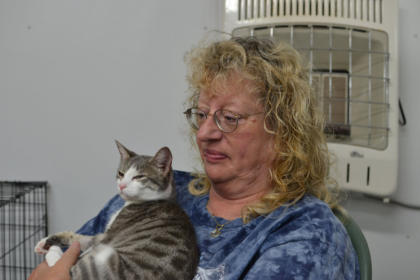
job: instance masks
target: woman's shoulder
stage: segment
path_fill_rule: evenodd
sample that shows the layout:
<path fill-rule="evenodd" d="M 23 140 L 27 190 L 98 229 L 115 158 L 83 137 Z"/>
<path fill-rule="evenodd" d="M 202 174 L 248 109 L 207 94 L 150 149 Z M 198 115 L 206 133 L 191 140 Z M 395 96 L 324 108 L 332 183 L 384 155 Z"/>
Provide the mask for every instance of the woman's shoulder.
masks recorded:
<path fill-rule="evenodd" d="M 334 214 L 328 205 L 324 202 L 313 196 L 307 195 L 295 204 L 287 207 L 282 207 L 277 209 L 268 216 L 274 218 L 270 233 L 260 249 L 260 253 L 268 252 L 276 248 L 284 254 L 296 254 L 302 257 L 306 256 L 308 263 L 318 259 L 320 261 L 325 258 L 333 258 L 341 262 L 348 260 L 353 264 L 357 262 L 357 258 L 350 239 L 343 225 Z"/>
<path fill-rule="evenodd" d="M 176 191 L 177 201 L 180 206 L 181 206 L 187 213 L 190 207 L 191 207 L 194 196 L 189 192 L 188 187 L 189 184 L 194 178 L 190 172 L 176 170 L 173 171 Z"/>
<path fill-rule="evenodd" d="M 177 188 L 185 186 L 188 186 L 189 182 L 194 178 L 192 174 L 190 172 L 178 170 L 173 170 L 173 172 L 175 184 Z"/>
<path fill-rule="evenodd" d="M 194 179 L 193 175 L 189 172 L 177 170 L 174 170 L 173 173 L 174 177 L 174 181 L 177 194 L 177 201 L 181 201 L 186 197 L 193 196 L 189 193 L 188 189 L 188 186 L 190 182 Z"/>
<path fill-rule="evenodd" d="M 260 248 L 259 253 L 262 255 L 271 255 L 276 256 L 276 262 L 280 259 L 292 263 L 296 260 L 305 270 L 325 276 L 314 278 L 319 279 L 332 279 L 331 275 L 337 275 L 342 274 L 344 279 L 357 279 L 358 270 L 357 265 L 357 256 L 355 252 L 350 239 L 344 227 L 326 203 L 312 196 L 308 195 L 292 206 L 279 208 L 273 212 L 268 216 L 273 218 L 271 230 L 265 241 Z M 315 267 L 323 267 L 323 270 L 318 271 Z M 297 271 L 298 275 L 304 275 L 302 271 Z M 295 270 L 301 269 L 297 264 Z"/>
<path fill-rule="evenodd" d="M 278 208 L 267 217 L 274 219 L 274 224 L 271 232 L 274 236 L 279 237 L 278 242 L 289 242 L 301 240 L 317 242 L 330 243 L 330 245 L 338 241 L 347 242 L 348 237 L 345 228 L 334 214 L 331 209 L 326 203 L 315 197 L 310 195 L 306 195 L 296 203 L 290 206 L 286 206 Z"/>

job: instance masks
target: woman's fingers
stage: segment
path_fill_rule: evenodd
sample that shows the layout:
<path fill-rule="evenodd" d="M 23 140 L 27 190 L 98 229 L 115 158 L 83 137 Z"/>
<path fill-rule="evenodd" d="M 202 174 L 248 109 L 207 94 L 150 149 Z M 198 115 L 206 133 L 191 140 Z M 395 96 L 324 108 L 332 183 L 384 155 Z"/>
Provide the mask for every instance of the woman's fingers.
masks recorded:
<path fill-rule="evenodd" d="M 62 256 L 60 260 L 58 261 L 56 265 L 61 266 L 70 270 L 70 269 L 77 261 L 78 257 L 80 254 L 80 243 L 77 241 L 76 241 L 71 244 L 71 245 Z"/>
<path fill-rule="evenodd" d="M 47 263 L 45 261 L 38 266 L 31 274 L 28 280 L 70 280 L 70 268 L 75 264 L 80 253 L 80 243 L 76 241 L 71 244 L 71 245 L 68 249 L 62 256 L 60 260 L 52 267 L 48 267 Z"/>
<path fill-rule="evenodd" d="M 47 271 L 50 269 L 45 261 L 38 265 L 36 269 L 34 269 L 28 279 L 29 280 L 39 280 L 44 279 L 44 275 L 46 275 Z"/>

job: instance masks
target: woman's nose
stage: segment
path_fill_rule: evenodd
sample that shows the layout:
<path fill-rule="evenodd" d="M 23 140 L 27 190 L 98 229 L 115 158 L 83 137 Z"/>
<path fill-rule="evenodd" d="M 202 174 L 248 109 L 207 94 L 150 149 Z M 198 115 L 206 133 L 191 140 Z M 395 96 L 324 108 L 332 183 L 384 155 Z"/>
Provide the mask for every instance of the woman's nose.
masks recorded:
<path fill-rule="evenodd" d="M 208 116 L 206 120 L 202 123 L 196 134 L 197 140 L 204 141 L 213 140 L 217 140 L 221 138 L 223 134 L 223 133 L 218 127 L 214 120 L 213 116 Z"/>

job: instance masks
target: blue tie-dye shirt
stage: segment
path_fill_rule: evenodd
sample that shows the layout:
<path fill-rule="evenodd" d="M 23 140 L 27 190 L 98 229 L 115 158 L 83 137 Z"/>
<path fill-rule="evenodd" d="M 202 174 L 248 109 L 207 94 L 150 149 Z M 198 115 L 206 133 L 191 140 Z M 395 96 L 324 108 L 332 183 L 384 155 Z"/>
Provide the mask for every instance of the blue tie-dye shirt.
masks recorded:
<path fill-rule="evenodd" d="M 287 207 L 280 207 L 267 216 L 261 216 L 244 225 L 241 219 L 237 219 L 230 222 L 217 217 L 217 223 L 225 225 L 218 237 L 213 237 L 209 234 L 216 228 L 216 222 L 207 211 L 208 196 L 192 196 L 188 191 L 187 186 L 192 177 L 186 172 L 174 171 L 178 201 L 189 216 L 195 228 L 200 251 L 200 263 L 195 280 L 205 280 L 222 279 L 226 280 L 241 279 L 292 279 L 301 280 L 317 279 L 360 279 L 357 257 L 346 231 L 340 222 L 325 203 L 312 196 L 306 196 L 295 205 Z M 98 215 L 86 223 L 77 233 L 92 235 L 103 232 L 112 214 L 122 207 L 124 201 L 117 195 L 111 199 Z"/>

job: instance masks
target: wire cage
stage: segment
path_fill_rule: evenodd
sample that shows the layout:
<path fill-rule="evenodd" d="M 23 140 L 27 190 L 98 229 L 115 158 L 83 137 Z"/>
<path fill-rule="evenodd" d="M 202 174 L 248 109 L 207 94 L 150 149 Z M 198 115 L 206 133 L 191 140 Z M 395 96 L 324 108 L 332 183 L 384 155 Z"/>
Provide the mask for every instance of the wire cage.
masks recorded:
<path fill-rule="evenodd" d="M 224 31 L 235 36 L 252 36 L 285 42 L 297 49 L 310 65 L 310 82 L 318 96 L 326 121 L 325 133 L 327 138 L 329 150 L 335 155 L 329 174 L 345 189 L 383 196 L 387 196 L 393 193 L 397 186 L 398 154 L 398 63 L 397 49 L 398 2 L 379 0 L 225 0 Z"/>
<path fill-rule="evenodd" d="M 48 231 L 47 208 L 47 182 L 6 182 L 0 182 L 0 279 L 5 280 L 27 279 L 34 268 L 43 260 L 42 256 L 39 256 L 34 253 L 34 247 L 39 240 L 47 235 Z"/>

